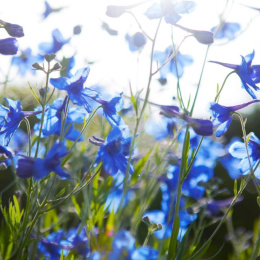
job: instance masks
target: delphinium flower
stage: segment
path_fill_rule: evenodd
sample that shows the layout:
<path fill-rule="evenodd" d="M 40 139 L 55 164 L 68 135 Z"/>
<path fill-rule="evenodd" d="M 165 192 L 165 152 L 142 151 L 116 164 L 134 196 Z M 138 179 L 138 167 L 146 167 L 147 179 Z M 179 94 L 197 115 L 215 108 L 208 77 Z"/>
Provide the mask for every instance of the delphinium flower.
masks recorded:
<path fill-rule="evenodd" d="M 167 81 L 167 76 L 172 73 L 175 77 L 179 77 L 180 78 L 183 76 L 185 67 L 190 65 L 193 63 L 193 59 L 190 55 L 182 54 L 178 52 L 175 58 L 172 59 L 160 69 L 160 78 L 159 80 L 161 84 L 165 84 Z M 160 66 L 173 54 L 173 50 L 171 46 L 170 46 L 166 48 L 164 52 L 156 51 L 155 50 L 154 56 L 154 60 L 158 62 L 159 67 Z"/>
<path fill-rule="evenodd" d="M 211 121 L 209 120 L 203 119 L 199 119 L 193 118 L 188 116 L 183 113 L 180 113 L 180 109 L 176 106 L 161 106 L 162 112 L 160 113 L 168 117 L 177 117 L 185 121 L 189 126 L 193 128 L 194 132 L 199 135 L 205 136 L 209 136 L 213 134 L 213 125 Z"/>
<path fill-rule="evenodd" d="M 184 1 L 178 2 L 175 0 L 161 0 L 160 3 L 155 3 L 151 6 L 148 9 L 145 13 L 146 17 L 150 19 L 157 19 L 163 17 L 165 18 L 166 23 L 175 24 L 182 18 L 181 14 L 188 14 L 195 10 L 196 4 L 195 2 L 191 1 Z"/>
<path fill-rule="evenodd" d="M 131 233 L 125 230 L 121 230 L 114 238 L 112 243 L 113 251 L 109 253 L 108 258 L 108 260 L 149 260 L 156 260 L 158 256 L 158 251 L 150 247 L 144 246 L 140 246 L 142 247 L 135 248 L 135 239 L 131 234 Z"/>
<path fill-rule="evenodd" d="M 49 54 L 58 52 L 65 44 L 69 43 L 70 39 L 71 38 L 65 39 L 64 38 L 61 33 L 59 29 L 55 29 L 52 33 L 53 42 L 47 43 L 42 43 L 39 45 L 39 49 L 44 53 L 45 53 Z"/>
<path fill-rule="evenodd" d="M 68 96 L 72 103 L 77 105 L 82 106 L 86 109 L 87 112 L 91 113 L 93 108 L 89 105 L 88 100 L 89 98 L 93 98 L 98 99 L 99 97 L 99 93 L 95 91 L 88 88 L 83 88 L 83 85 L 87 79 L 90 70 L 89 67 L 87 67 L 77 71 L 75 75 L 69 78 L 63 77 L 58 78 L 54 79 L 54 78 L 50 79 L 50 83 L 56 88 L 60 90 L 64 90 L 67 91 Z"/>
<path fill-rule="evenodd" d="M 68 255 L 70 251 L 75 254 L 85 258 L 90 256 L 90 250 L 87 237 L 85 228 L 82 229 L 78 235 L 76 228 L 70 228 L 67 233 L 61 229 L 55 232 L 50 233 L 46 238 L 41 238 L 38 245 L 39 252 L 49 259 L 54 259 L 52 260 L 60 259 L 61 253 L 64 256 Z"/>
<path fill-rule="evenodd" d="M 61 135 L 63 118 L 62 117 L 62 113 L 64 116 L 66 103 L 68 101 L 67 99 L 63 100 L 62 97 L 54 100 L 52 105 L 46 105 L 47 110 L 44 115 L 44 118 L 42 130 L 42 138 L 49 136 L 53 134 L 59 136 Z M 85 118 L 89 117 L 85 110 L 77 107 L 69 107 L 67 112 L 67 116 L 65 122 L 65 126 L 63 131 L 66 132 L 64 138 L 74 141 L 77 139 L 81 132 L 73 128 L 73 123 L 83 123 Z M 40 128 L 40 122 L 34 125 L 35 134 L 37 135 Z M 37 114 L 37 118 L 41 119 L 41 114 Z M 83 137 L 81 136 L 78 141 L 82 141 Z M 35 109 L 40 111 L 41 106 Z"/>
<path fill-rule="evenodd" d="M 249 159 L 248 157 L 245 145 L 243 142 L 236 142 L 231 145 L 229 149 L 229 151 L 232 156 L 241 160 L 238 166 L 242 175 L 247 175 L 250 171 L 250 165 L 254 168 L 259 160 L 260 160 L 260 141 L 254 133 L 250 133 L 247 137 L 248 141 L 247 146 L 248 144 Z M 260 168 L 258 167 L 254 170 L 254 174 L 256 178 L 260 179 Z M 250 164 L 249 162 L 250 159 Z"/>
<path fill-rule="evenodd" d="M 47 176 L 52 172 L 54 172 L 59 175 L 60 178 L 65 179 L 70 178 L 70 176 L 66 171 L 61 168 L 61 159 L 69 153 L 66 150 L 65 142 L 61 142 L 59 143 L 55 143 L 51 149 L 48 152 L 45 158 L 34 158 L 26 156 L 21 155 L 22 158 L 18 160 L 17 175 L 21 178 L 28 178 L 32 177 L 37 181 Z"/>
<path fill-rule="evenodd" d="M 224 63 L 216 61 L 209 61 L 212 62 L 234 70 L 240 78 L 242 82 L 242 88 L 244 88 L 249 94 L 253 99 L 256 99 L 256 96 L 253 90 L 258 91 L 259 91 L 259 87 L 255 85 L 260 82 L 260 65 L 252 65 L 252 62 L 254 58 L 255 54 L 254 50 L 252 53 L 245 56 L 245 57 L 241 56 L 242 60 L 241 64 L 239 65 Z"/>
<path fill-rule="evenodd" d="M 7 167 L 11 166 L 14 160 L 14 152 L 8 147 L 0 145 L 0 170 L 6 169 Z"/>
<path fill-rule="evenodd" d="M 100 143 L 100 148 L 97 154 L 96 162 L 97 164 L 101 162 L 103 163 L 103 166 L 106 173 L 113 176 L 120 172 L 124 174 L 126 172 L 128 164 L 128 159 L 131 142 L 131 138 L 129 134 L 129 128 L 125 125 L 117 126 L 113 128 L 107 137 L 105 141 Z M 130 163 L 129 168 L 129 172 L 132 173 L 134 169 Z"/>
<path fill-rule="evenodd" d="M 9 107 L 9 109 L 1 105 L 0 106 L 0 134 L 4 134 L 4 144 L 7 146 L 9 143 L 12 136 L 19 126 L 23 118 L 39 114 L 42 111 L 22 111 L 22 107 L 20 101 L 14 101 L 10 99 L 6 98 L 5 99 Z"/>
<path fill-rule="evenodd" d="M 23 27 L 19 25 L 6 22 L 5 22 L 2 20 L 0 20 L 0 28 L 4 28 L 10 36 L 15 37 L 22 37 L 24 36 Z"/>
<path fill-rule="evenodd" d="M 169 118 L 164 116 L 160 117 L 160 118 L 152 120 L 148 120 L 145 125 L 145 131 L 150 135 L 155 136 L 153 137 L 157 140 L 162 140 L 168 137 L 170 137 L 170 138 L 174 136 L 174 130 L 177 130 L 177 120 L 174 118 Z"/>
<path fill-rule="evenodd" d="M 142 49 L 146 43 L 147 40 L 146 39 L 142 32 L 138 32 L 136 33 L 135 34 L 131 36 L 128 34 L 126 34 L 125 38 L 127 41 L 128 42 L 130 51 L 134 52 Z"/>
<path fill-rule="evenodd" d="M 179 169 L 174 172 L 170 169 L 166 177 L 160 177 L 161 182 L 162 182 L 160 187 L 162 193 L 161 210 L 153 210 L 147 212 L 143 215 L 148 217 L 150 221 L 162 225 L 162 229 L 155 232 L 154 235 L 159 239 L 163 239 L 171 237 L 173 223 L 174 219 L 174 206 L 176 202 L 176 194 L 177 190 Z M 181 240 L 185 234 L 189 225 L 196 220 L 197 216 L 196 214 L 189 214 L 187 211 L 185 202 L 184 197 L 181 197 L 179 215 L 180 219 L 179 228 L 178 240 Z"/>
<path fill-rule="evenodd" d="M 5 39 L 0 39 L 0 54 L 7 55 L 15 55 L 18 51 L 18 43 L 16 39 L 14 38 L 7 38 Z"/>
<path fill-rule="evenodd" d="M 219 104 L 215 102 L 211 102 L 210 104 L 209 111 L 211 115 L 213 118 L 213 125 L 214 127 L 218 126 L 218 128 L 216 132 L 216 136 L 219 137 L 223 135 L 228 129 L 232 121 L 232 117 L 234 112 L 243 108 L 247 107 L 247 106 L 257 102 L 260 102 L 260 100 L 255 100 L 242 104 L 228 107 L 220 105 Z"/>
<path fill-rule="evenodd" d="M 12 65 L 16 65 L 20 74 L 20 75 L 25 76 L 25 75 L 27 71 L 32 71 L 30 72 L 35 73 L 35 70 L 32 69 L 32 64 L 36 63 L 34 62 L 39 62 L 43 60 L 41 56 L 39 55 L 34 56 L 32 53 L 32 52 L 31 48 L 28 48 L 23 51 L 21 51 L 21 54 L 12 58 Z"/>
<path fill-rule="evenodd" d="M 215 33 L 214 38 L 217 39 L 221 39 L 234 40 L 238 32 L 241 28 L 240 24 L 231 22 L 224 22 L 220 27 L 216 26 L 211 29 L 212 32 Z"/>
<path fill-rule="evenodd" d="M 102 98 L 93 98 L 93 100 L 94 100 L 102 105 L 103 111 L 103 113 L 105 117 L 108 121 L 112 127 L 123 125 L 124 125 L 124 121 L 123 120 L 118 113 L 119 112 L 120 112 L 124 105 L 123 99 L 122 96 L 123 93 L 122 93 L 118 96 L 114 97 L 110 100 L 109 101 L 101 99 Z"/>
<path fill-rule="evenodd" d="M 58 12 L 63 9 L 62 7 L 58 8 L 52 8 L 48 2 L 46 0 L 45 3 L 45 10 L 43 14 L 43 18 L 46 19 L 51 13 Z"/>

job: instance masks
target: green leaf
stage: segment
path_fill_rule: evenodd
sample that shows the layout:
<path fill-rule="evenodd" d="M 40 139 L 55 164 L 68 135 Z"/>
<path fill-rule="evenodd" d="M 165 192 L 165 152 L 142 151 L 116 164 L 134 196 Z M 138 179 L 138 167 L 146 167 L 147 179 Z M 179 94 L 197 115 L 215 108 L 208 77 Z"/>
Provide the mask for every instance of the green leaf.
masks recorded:
<path fill-rule="evenodd" d="M 258 206 L 260 207 L 260 196 L 258 196 L 257 199 Z"/>
<path fill-rule="evenodd" d="M 33 95 L 40 105 L 42 105 L 40 100 L 34 91 L 29 83 L 28 84 L 30 89 Z"/>
<path fill-rule="evenodd" d="M 81 216 L 81 210 L 79 204 L 78 204 L 76 199 L 75 196 L 72 196 L 71 198 L 76 211 L 79 217 Z"/>
<path fill-rule="evenodd" d="M 205 254 L 209 247 L 212 241 L 213 240 L 209 240 L 206 245 L 202 250 L 202 248 L 194 255 L 192 259 L 194 260 L 198 259 L 200 260 L 203 255 Z"/>
<path fill-rule="evenodd" d="M 57 198 L 61 196 L 65 193 L 66 187 L 64 187 L 58 194 L 57 193 L 55 197 Z"/>
<path fill-rule="evenodd" d="M 246 139 L 246 145 L 248 143 L 252 134 L 252 132 L 249 134 L 248 135 Z M 245 121 L 246 121 L 246 120 L 245 119 Z"/>
<path fill-rule="evenodd" d="M 234 185 L 234 196 L 238 195 L 237 194 L 237 180 L 235 178 Z"/>
<path fill-rule="evenodd" d="M 136 180 L 141 173 L 145 166 L 153 149 L 153 147 L 152 147 L 143 158 L 140 159 L 136 165 L 135 170 L 134 168 L 134 173 L 132 175 L 132 180 L 136 181 Z"/>

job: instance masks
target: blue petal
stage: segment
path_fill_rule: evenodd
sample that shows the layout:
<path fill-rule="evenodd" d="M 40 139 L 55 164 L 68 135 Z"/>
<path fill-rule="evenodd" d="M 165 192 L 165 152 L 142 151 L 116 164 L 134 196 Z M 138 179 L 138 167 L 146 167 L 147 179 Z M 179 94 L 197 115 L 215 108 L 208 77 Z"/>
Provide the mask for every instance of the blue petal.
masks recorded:
<path fill-rule="evenodd" d="M 196 7 L 196 3 L 192 1 L 183 1 L 181 2 L 177 2 L 174 4 L 175 10 L 176 13 L 187 14 L 188 14 L 194 11 Z"/>
<path fill-rule="evenodd" d="M 156 260 L 158 256 L 158 251 L 154 249 L 149 247 L 143 247 L 145 246 L 137 248 L 134 252 L 133 252 L 131 256 L 131 260 Z"/>
<path fill-rule="evenodd" d="M 241 159 L 246 158 L 247 156 L 246 147 L 245 149 L 245 144 L 241 142 L 236 142 L 232 144 L 229 149 L 229 153 L 234 157 Z"/>
<path fill-rule="evenodd" d="M 79 82 L 83 84 L 86 80 L 89 74 L 90 70 L 90 68 L 88 67 L 80 69 L 75 73 L 75 75 L 70 78 L 70 83 L 76 82 L 80 81 Z"/>
<path fill-rule="evenodd" d="M 70 83 L 69 79 L 68 79 L 64 77 L 60 77 L 60 78 L 53 79 L 55 78 L 50 79 L 50 83 L 56 88 L 60 90 L 67 90 L 68 86 Z"/>
<path fill-rule="evenodd" d="M 216 132 L 216 137 L 220 137 L 221 136 L 227 131 L 232 121 L 232 117 L 230 118 L 225 122 L 221 124 L 218 128 Z"/>
<path fill-rule="evenodd" d="M 161 17 L 162 15 L 162 13 L 161 4 L 156 3 L 154 4 L 148 8 L 146 12 L 145 11 L 145 16 L 149 19 L 157 19 Z"/>

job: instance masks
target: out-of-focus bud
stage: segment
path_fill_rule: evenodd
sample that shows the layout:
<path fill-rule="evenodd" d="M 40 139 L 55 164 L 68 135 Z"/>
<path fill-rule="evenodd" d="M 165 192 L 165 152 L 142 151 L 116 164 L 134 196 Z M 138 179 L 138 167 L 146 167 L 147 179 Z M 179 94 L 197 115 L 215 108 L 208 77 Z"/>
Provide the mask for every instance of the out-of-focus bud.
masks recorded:
<path fill-rule="evenodd" d="M 56 56 L 55 54 L 45 54 L 44 57 L 47 62 L 51 62 Z"/>
<path fill-rule="evenodd" d="M 4 39 L 0 40 L 0 53 L 4 55 L 15 55 L 17 53 L 18 49 L 18 43 L 16 39 L 14 38 L 6 38 L 8 39 Z"/>
<path fill-rule="evenodd" d="M 51 70 L 52 71 L 60 70 L 62 68 L 61 64 L 57 62 L 57 64 L 56 62 Z"/>
<path fill-rule="evenodd" d="M 74 27 L 73 30 L 73 34 L 75 35 L 79 35 L 80 34 L 82 30 L 82 26 L 78 25 Z"/>
<path fill-rule="evenodd" d="M 32 64 L 32 67 L 36 70 L 43 70 L 45 69 L 41 66 L 36 62 L 37 63 Z"/>
<path fill-rule="evenodd" d="M 2 25 L 10 36 L 15 37 L 22 37 L 24 36 L 23 27 L 19 25 L 6 22 L 5 22 L 1 20 L 0 21 L 0 25 Z"/>
<path fill-rule="evenodd" d="M 44 98 L 45 94 L 45 88 L 41 88 L 40 90 L 39 88 L 39 93 L 42 99 Z M 47 94 L 49 91 L 49 87 L 47 90 Z"/>

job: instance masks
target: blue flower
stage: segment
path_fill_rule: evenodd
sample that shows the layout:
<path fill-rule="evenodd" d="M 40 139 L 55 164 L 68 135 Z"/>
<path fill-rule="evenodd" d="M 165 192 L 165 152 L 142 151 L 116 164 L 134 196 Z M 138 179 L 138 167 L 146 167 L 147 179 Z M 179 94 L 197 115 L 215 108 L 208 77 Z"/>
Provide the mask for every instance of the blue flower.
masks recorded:
<path fill-rule="evenodd" d="M 125 37 L 125 38 L 127 41 L 128 42 L 130 51 L 134 52 L 142 49 L 146 43 L 146 39 L 144 35 L 142 34 L 144 33 L 138 32 L 134 34 L 135 35 L 129 36 L 128 33 Z"/>
<path fill-rule="evenodd" d="M 145 131 L 150 135 L 155 136 L 153 137 L 157 140 L 162 140 L 168 137 L 172 138 L 174 134 L 174 130 L 177 130 L 177 123 L 175 118 L 170 118 L 162 116 L 159 120 L 150 120 L 146 122 L 145 127 Z"/>
<path fill-rule="evenodd" d="M 86 230 L 84 227 L 78 235 L 76 228 L 71 228 L 67 233 L 61 229 L 56 232 L 51 233 L 45 238 L 41 238 L 38 245 L 38 249 L 43 255 L 49 259 L 56 260 L 60 260 L 61 252 L 65 257 L 71 251 L 83 257 L 90 257 L 90 249 L 88 245 L 88 240 L 86 234 Z"/>
<path fill-rule="evenodd" d="M 176 197 L 177 187 L 178 183 L 179 167 L 171 166 L 168 172 L 167 177 L 159 177 L 162 182 L 161 187 L 162 197 L 161 206 L 161 210 L 153 210 L 145 213 L 144 216 L 147 216 L 151 222 L 162 225 L 162 229 L 155 232 L 154 235 L 159 239 L 163 239 L 171 237 L 173 223 L 174 219 L 174 206 L 176 202 Z M 189 225 L 196 220 L 197 216 L 196 214 L 190 214 L 187 212 L 184 197 L 181 197 L 179 215 L 180 219 L 179 228 L 178 240 L 181 240 L 185 234 Z"/>
<path fill-rule="evenodd" d="M 111 125 L 113 127 L 117 126 L 124 125 L 124 121 L 123 120 L 118 113 L 119 112 L 120 112 L 124 105 L 123 99 L 122 98 L 122 94 L 124 93 L 122 93 L 118 96 L 113 98 L 109 101 L 104 100 L 100 99 L 93 99 L 97 102 L 101 104 L 102 104 L 103 112 L 103 113 L 105 117 Z"/>
<path fill-rule="evenodd" d="M 8 167 L 12 165 L 14 158 L 14 153 L 10 148 L 0 145 L 0 170 L 2 169 L 6 169 Z"/>
<path fill-rule="evenodd" d="M 43 14 L 43 18 L 46 19 L 51 13 L 58 12 L 64 8 L 52 8 L 46 0 L 45 2 L 45 10 Z"/>
<path fill-rule="evenodd" d="M 15 37 L 22 37 L 24 36 L 23 27 L 19 25 L 6 22 L 5 22 L 1 20 L 0 21 L 0 28 L 4 28 L 10 36 Z"/>
<path fill-rule="evenodd" d="M 67 99 L 63 100 L 62 98 L 57 98 L 59 99 L 54 100 L 52 105 L 47 105 L 48 110 L 45 112 L 42 130 L 42 138 L 49 136 L 53 134 L 59 136 L 61 135 L 62 121 L 63 120 L 62 115 L 64 112 L 67 100 Z M 65 123 L 64 131 L 66 131 L 65 138 L 69 140 L 75 141 L 78 137 L 81 132 L 73 128 L 73 123 L 83 123 L 85 118 L 88 116 L 85 110 L 77 107 L 73 107 L 68 109 L 67 116 Z M 37 135 L 40 128 L 40 123 L 36 123 L 34 127 Z M 36 117 L 41 119 L 41 113 Z M 83 141 L 82 135 L 78 141 Z M 36 108 L 37 111 L 41 109 L 41 107 Z"/>
<path fill-rule="evenodd" d="M 211 30 L 213 32 L 217 31 L 216 32 L 214 36 L 215 39 L 224 39 L 231 40 L 235 39 L 236 36 L 238 31 L 241 29 L 240 24 L 236 23 L 227 22 L 223 24 L 222 25 L 219 30 L 218 27 L 218 26 L 213 27 Z M 217 30 L 218 28 L 218 31 L 215 30 Z"/>
<path fill-rule="evenodd" d="M 7 38 L 5 39 L 1 39 L 0 42 L 0 54 L 7 55 L 15 55 L 17 53 L 18 49 L 18 43 L 16 39 L 14 38 Z"/>
<path fill-rule="evenodd" d="M 160 69 L 160 80 L 158 81 L 166 83 L 167 81 L 167 75 L 172 73 L 175 77 L 179 77 L 180 78 L 183 76 L 184 72 L 184 67 L 191 65 L 193 62 L 193 58 L 189 55 L 181 54 L 179 51 L 176 56 L 172 59 Z M 168 46 L 164 52 L 156 51 L 154 54 L 154 60 L 158 61 L 160 67 L 173 53 L 173 50 L 171 46 Z M 177 65 L 177 70 L 176 67 L 176 63 Z"/>
<path fill-rule="evenodd" d="M 114 237 L 112 247 L 113 245 L 113 251 L 109 253 L 108 260 L 156 260 L 158 256 L 158 251 L 150 247 L 143 246 L 136 249 L 135 246 L 135 240 L 133 236 L 129 232 L 125 230 L 122 230 Z"/>
<path fill-rule="evenodd" d="M 165 18 L 166 23 L 175 24 L 182 18 L 180 14 L 188 14 L 195 10 L 196 5 L 197 4 L 192 1 L 185 1 L 177 2 L 174 0 L 161 0 L 161 3 L 155 3 L 151 6 L 148 9 L 145 13 L 148 19 L 157 19 L 163 17 Z"/>
<path fill-rule="evenodd" d="M 23 76 L 25 76 L 25 75 L 28 70 L 35 74 L 35 70 L 32 69 L 32 64 L 35 64 L 33 63 L 41 61 L 43 60 L 41 56 L 40 55 L 34 56 L 32 54 L 32 50 L 29 48 L 28 48 L 22 52 L 20 56 L 16 56 L 12 58 L 12 65 L 16 65 L 18 68 L 19 73 Z"/>
<path fill-rule="evenodd" d="M 113 18 L 117 18 L 121 16 L 124 12 L 137 6 L 143 3 L 141 2 L 142 3 L 132 4 L 134 5 L 121 6 L 111 5 L 107 6 L 107 8 L 106 15 Z"/>
<path fill-rule="evenodd" d="M 17 175 L 21 178 L 28 178 L 32 177 L 37 181 L 47 176 L 52 172 L 54 172 L 59 175 L 62 179 L 65 179 L 70 178 L 70 175 L 65 171 L 61 168 L 61 159 L 69 153 L 69 152 L 66 151 L 65 141 L 60 143 L 55 143 L 51 149 L 49 151 L 44 159 L 40 158 L 34 158 L 25 156 L 21 156 L 24 157 L 18 160 Z"/>
<path fill-rule="evenodd" d="M 260 100 L 254 100 L 240 105 L 232 106 L 228 107 L 220 105 L 219 104 L 215 102 L 211 102 L 210 104 L 209 111 L 211 114 L 213 118 L 213 125 L 214 127 L 218 126 L 218 128 L 216 132 L 216 136 L 219 137 L 223 135 L 228 129 L 232 121 L 232 116 L 234 112 L 248 106 L 249 105 L 258 102 L 260 102 Z"/>
<path fill-rule="evenodd" d="M 4 142 L 6 146 L 8 145 L 12 136 L 19 126 L 23 118 L 39 114 L 42 111 L 22 111 L 22 109 L 20 101 L 14 101 L 10 99 L 6 98 L 5 99 L 9 107 L 9 109 L 1 105 L 0 106 L 0 134 L 4 134 Z"/>
<path fill-rule="evenodd" d="M 240 78 L 242 82 L 242 88 L 244 88 L 254 100 L 255 99 L 257 98 L 253 90 L 257 91 L 260 89 L 255 85 L 260 82 L 260 65 L 252 65 L 253 57 L 254 59 L 255 52 L 253 51 L 252 53 L 245 56 L 245 57 L 241 56 L 242 60 L 241 64 L 237 65 L 225 63 L 214 61 L 209 61 L 227 67 L 231 69 L 234 69 L 237 74 Z"/>
<path fill-rule="evenodd" d="M 96 162 L 98 165 L 102 160 L 104 169 L 106 173 L 113 176 L 120 172 L 124 174 L 127 168 L 128 162 L 129 151 L 131 143 L 131 138 L 129 135 L 129 129 L 125 124 L 119 127 L 117 126 L 113 128 L 107 137 L 106 141 L 102 144 L 98 152 Z M 129 167 L 130 173 L 132 173 L 134 168 L 130 164 Z"/>
<path fill-rule="evenodd" d="M 63 46 L 63 45 L 67 44 L 70 40 L 70 38 L 66 39 L 64 39 L 64 38 L 59 30 L 60 29 L 55 29 L 52 33 L 53 42 L 49 43 L 42 43 L 39 45 L 39 49 L 43 52 L 49 54 L 55 53 L 59 51 Z"/>
<path fill-rule="evenodd" d="M 179 108 L 176 106 L 161 106 L 161 109 L 164 111 L 160 113 L 168 117 L 177 117 L 187 122 L 188 125 L 193 128 L 194 132 L 199 135 L 205 136 L 209 136 L 213 134 L 213 125 L 211 121 L 209 120 L 192 118 L 187 116 L 186 115 L 179 112 Z"/>
<path fill-rule="evenodd" d="M 50 79 L 50 83 L 56 88 L 60 90 L 64 90 L 67 91 L 69 97 L 72 102 L 72 103 L 77 105 L 82 106 L 90 113 L 92 112 L 92 107 L 89 105 L 88 100 L 89 98 L 98 99 L 99 97 L 99 93 L 95 91 L 88 88 L 83 88 L 83 85 L 87 79 L 90 70 L 89 67 L 78 70 L 75 75 L 70 78 L 62 77 L 54 79 L 54 78 Z"/>
<path fill-rule="evenodd" d="M 247 139 L 249 138 L 248 144 L 249 158 L 247 157 L 247 153 L 245 145 L 243 142 L 236 142 L 231 145 L 229 149 L 229 152 L 232 156 L 241 160 L 238 167 L 239 167 L 241 174 L 245 175 L 249 173 L 250 172 L 250 168 L 249 159 L 253 168 L 255 168 L 254 167 L 260 158 L 260 140 L 256 137 L 254 133 L 250 133 L 247 137 Z M 254 171 L 256 178 L 260 179 L 260 167 L 256 167 L 258 168 Z"/>

